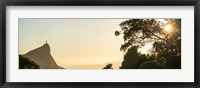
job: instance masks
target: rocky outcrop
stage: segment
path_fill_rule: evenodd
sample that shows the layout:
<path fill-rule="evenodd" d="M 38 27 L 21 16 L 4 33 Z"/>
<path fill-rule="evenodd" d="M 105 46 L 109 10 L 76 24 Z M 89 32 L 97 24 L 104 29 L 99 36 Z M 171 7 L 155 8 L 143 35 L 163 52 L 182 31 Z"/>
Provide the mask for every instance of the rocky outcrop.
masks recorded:
<path fill-rule="evenodd" d="M 35 62 L 35 63 L 39 65 L 40 69 L 63 69 L 63 68 L 58 66 L 55 61 L 51 54 L 50 47 L 48 43 L 45 43 L 44 45 L 40 47 L 30 51 L 27 53 L 23 55 L 23 56 L 27 57 L 31 60 Z"/>

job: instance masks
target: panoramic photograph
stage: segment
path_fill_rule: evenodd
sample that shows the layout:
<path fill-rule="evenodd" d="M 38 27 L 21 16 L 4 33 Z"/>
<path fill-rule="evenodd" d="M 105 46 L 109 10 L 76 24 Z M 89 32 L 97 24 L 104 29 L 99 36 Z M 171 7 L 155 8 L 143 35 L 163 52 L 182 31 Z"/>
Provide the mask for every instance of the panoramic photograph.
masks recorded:
<path fill-rule="evenodd" d="M 19 69 L 65 69 L 74 70 L 88 70 L 123 69 L 181 69 L 181 19 L 161 18 L 119 18 L 54 18 L 18 18 L 19 50 Z"/>

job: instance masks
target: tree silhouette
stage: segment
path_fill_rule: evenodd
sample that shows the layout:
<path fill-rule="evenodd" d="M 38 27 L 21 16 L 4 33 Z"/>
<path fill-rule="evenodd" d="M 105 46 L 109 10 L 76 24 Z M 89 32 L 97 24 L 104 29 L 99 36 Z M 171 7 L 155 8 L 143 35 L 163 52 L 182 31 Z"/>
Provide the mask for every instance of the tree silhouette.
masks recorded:
<path fill-rule="evenodd" d="M 131 47 L 124 56 L 124 61 L 122 63 L 122 67 L 121 65 L 120 69 L 134 69 L 138 68 L 139 62 L 139 53 L 137 51 L 138 47 L 136 46 L 132 47 Z"/>
<path fill-rule="evenodd" d="M 30 58 L 24 57 L 21 55 L 19 55 L 19 69 L 40 69 L 39 65 L 38 65 L 34 62 L 29 59 Z"/>
<path fill-rule="evenodd" d="M 108 64 L 102 69 L 113 69 L 112 66 L 112 64 Z"/>
<path fill-rule="evenodd" d="M 117 36 L 121 34 L 123 34 L 124 43 L 121 47 L 120 50 L 126 53 L 124 57 L 124 62 L 123 60 L 121 69 L 122 68 L 126 65 L 125 61 L 127 60 L 136 62 L 134 63 L 134 65 L 137 61 L 139 63 L 136 63 L 141 65 L 137 68 L 171 68 L 169 69 L 177 68 L 181 68 L 181 20 L 179 19 L 165 19 L 166 23 L 159 21 L 155 19 L 131 19 L 123 21 L 120 25 L 121 29 L 120 31 L 115 31 L 115 35 Z M 138 51 L 138 50 L 133 51 L 136 53 L 132 53 L 132 57 L 129 53 L 130 52 L 129 50 L 136 46 L 139 48 L 143 47 L 143 46 L 148 43 L 153 43 L 153 49 L 152 47 L 150 54 L 149 52 L 149 57 L 146 55 L 137 55 Z M 136 58 L 128 59 L 129 58 L 134 57 L 138 56 L 137 60 Z M 142 58 L 146 58 L 142 60 L 139 59 Z M 128 63 L 132 63 L 134 62 L 126 62 Z M 131 67 L 134 68 L 136 67 Z"/>

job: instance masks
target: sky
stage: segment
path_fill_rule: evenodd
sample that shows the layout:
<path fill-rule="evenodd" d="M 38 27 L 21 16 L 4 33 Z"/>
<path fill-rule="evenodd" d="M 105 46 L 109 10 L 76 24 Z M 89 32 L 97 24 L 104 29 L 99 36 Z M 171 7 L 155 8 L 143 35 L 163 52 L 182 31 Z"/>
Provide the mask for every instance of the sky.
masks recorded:
<path fill-rule="evenodd" d="M 51 50 L 51 54 L 55 60 L 58 65 L 63 67 L 70 68 L 103 68 L 100 66 L 104 66 L 109 63 L 112 63 L 114 68 L 118 68 L 123 60 L 123 56 L 124 54 L 120 49 L 120 48 L 124 41 L 123 40 L 122 35 L 120 36 L 115 36 L 115 32 L 116 30 L 120 30 L 120 28 L 119 24 L 126 19 L 36 19 L 20 18 L 19 21 L 19 54 L 24 54 L 32 50 L 41 46 L 46 43 L 46 40 L 50 46 Z"/>

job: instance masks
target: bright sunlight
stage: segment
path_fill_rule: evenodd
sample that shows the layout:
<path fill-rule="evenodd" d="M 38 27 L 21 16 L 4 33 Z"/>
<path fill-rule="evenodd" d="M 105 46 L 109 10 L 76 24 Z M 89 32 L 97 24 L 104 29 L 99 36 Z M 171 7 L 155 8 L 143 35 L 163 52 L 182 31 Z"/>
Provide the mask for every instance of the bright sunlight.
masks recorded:
<path fill-rule="evenodd" d="M 172 26 L 168 24 L 169 25 L 166 25 L 164 29 L 167 31 L 170 31 L 172 28 Z"/>
<path fill-rule="evenodd" d="M 154 46 L 152 44 L 154 43 L 149 43 L 144 46 L 138 49 L 138 53 L 139 52 L 142 54 L 148 54 L 148 51 Z"/>

